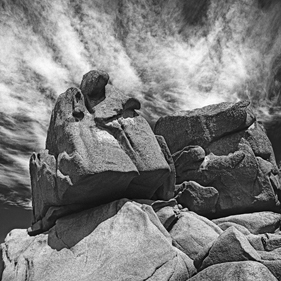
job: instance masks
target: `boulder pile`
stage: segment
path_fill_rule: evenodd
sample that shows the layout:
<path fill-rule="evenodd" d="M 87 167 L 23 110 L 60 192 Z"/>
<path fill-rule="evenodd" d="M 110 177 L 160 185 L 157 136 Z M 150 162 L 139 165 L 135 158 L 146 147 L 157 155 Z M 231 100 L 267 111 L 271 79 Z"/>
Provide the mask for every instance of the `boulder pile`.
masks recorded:
<path fill-rule="evenodd" d="M 10 232 L 1 246 L 5 266 L 2 281 L 97 280 L 165 280 L 170 281 L 203 280 L 281 280 L 281 209 L 280 205 L 281 191 L 279 172 L 271 144 L 262 126 L 257 121 L 247 101 L 217 104 L 190 111 L 177 112 L 173 115 L 159 118 L 153 132 L 147 122 L 138 112 L 141 106 L 138 100 L 124 95 L 109 83 L 109 74 L 100 70 L 93 70 L 84 75 L 79 88 L 71 88 L 59 96 L 52 113 L 46 141 L 46 149 L 31 156 L 30 164 L 33 210 L 32 226 L 27 230 L 17 229 Z"/>

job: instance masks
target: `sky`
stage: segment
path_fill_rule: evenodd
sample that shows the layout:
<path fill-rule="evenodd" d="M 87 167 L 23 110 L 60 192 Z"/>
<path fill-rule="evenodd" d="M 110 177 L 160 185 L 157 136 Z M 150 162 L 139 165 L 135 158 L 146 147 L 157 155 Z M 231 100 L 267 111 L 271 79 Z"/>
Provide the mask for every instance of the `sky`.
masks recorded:
<path fill-rule="evenodd" d="M 54 1 L 38 0 L 0 0 L 0 134 L 0 244 L 10 229 L 29 227 L 31 215 L 31 195 L 29 173 L 29 159 L 32 152 L 44 149 L 47 130 L 51 112 L 57 97 L 68 88 L 74 86 L 78 87 L 83 75 L 91 69 L 103 69 L 109 73 L 112 84 L 126 94 L 138 98 L 142 104 L 141 113 L 152 125 L 161 116 L 181 110 L 189 110 L 206 105 L 226 101 L 234 102 L 243 99 L 250 99 L 261 116 L 270 116 L 270 108 L 280 105 L 275 97 L 269 96 L 269 88 L 273 85 L 279 89 L 279 83 L 274 76 L 281 62 L 281 2 L 277 0 L 134 0 L 58 0 Z"/>

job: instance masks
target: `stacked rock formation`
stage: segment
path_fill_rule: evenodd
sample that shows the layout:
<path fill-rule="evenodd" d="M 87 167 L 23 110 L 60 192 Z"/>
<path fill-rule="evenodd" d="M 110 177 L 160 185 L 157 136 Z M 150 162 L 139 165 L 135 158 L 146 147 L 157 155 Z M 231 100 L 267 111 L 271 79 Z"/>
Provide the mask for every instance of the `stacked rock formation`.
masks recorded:
<path fill-rule="evenodd" d="M 280 191 L 280 184 L 278 176 L 278 170 L 271 144 L 262 126 L 256 122 L 255 117 L 249 107 L 249 102 L 243 101 L 235 104 L 227 103 L 212 105 L 192 111 L 181 112 L 172 116 L 167 116 L 159 119 L 155 127 L 155 133 L 163 135 L 173 156 L 176 169 L 177 183 L 182 185 L 186 195 L 181 197 L 180 203 L 194 211 L 209 216 L 223 216 L 232 214 L 265 210 L 276 211 L 280 209 L 278 198 Z"/>
<path fill-rule="evenodd" d="M 2 280 L 69 280 L 211 280 L 281 280 L 280 182 L 278 169 L 271 145 L 261 125 L 257 123 L 248 102 L 223 103 L 160 118 L 152 131 L 146 120 L 139 115 L 140 104 L 137 99 L 125 96 L 108 83 L 109 77 L 105 71 L 95 70 L 84 75 L 79 89 L 71 88 L 59 96 L 52 114 L 47 136 L 46 149 L 31 156 L 30 169 L 33 200 L 33 221 L 29 230 L 14 230 L 9 233 L 2 245 L 3 258 L 5 265 Z"/>

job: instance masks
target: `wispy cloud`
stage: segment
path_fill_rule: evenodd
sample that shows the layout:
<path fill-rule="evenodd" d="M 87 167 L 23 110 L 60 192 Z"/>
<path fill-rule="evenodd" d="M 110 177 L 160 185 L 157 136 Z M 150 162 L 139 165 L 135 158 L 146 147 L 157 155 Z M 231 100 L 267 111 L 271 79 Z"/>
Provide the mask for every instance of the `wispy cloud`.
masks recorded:
<path fill-rule="evenodd" d="M 235 101 L 240 98 L 250 98 L 262 101 L 265 96 L 266 86 L 273 58 L 281 52 L 281 3 L 276 1 L 261 8 L 258 0 L 244 1 L 190 1 L 176 0 L 160 1 L 156 4 L 146 0 L 129 1 L 95 0 L 62 0 L 54 1 L 24 0 L 16 1 L 0 0 L 0 96 L 2 120 L 1 126 L 0 177 L 2 184 L 0 188 L 5 199 L 25 205 L 29 198 L 28 158 L 32 150 L 36 151 L 43 148 L 52 107 L 57 96 L 71 86 L 78 86 L 83 74 L 93 68 L 102 68 L 109 72 L 113 84 L 125 93 L 139 98 L 142 103 L 142 113 L 153 122 L 160 116 L 178 110 L 187 110 L 222 101 Z"/>

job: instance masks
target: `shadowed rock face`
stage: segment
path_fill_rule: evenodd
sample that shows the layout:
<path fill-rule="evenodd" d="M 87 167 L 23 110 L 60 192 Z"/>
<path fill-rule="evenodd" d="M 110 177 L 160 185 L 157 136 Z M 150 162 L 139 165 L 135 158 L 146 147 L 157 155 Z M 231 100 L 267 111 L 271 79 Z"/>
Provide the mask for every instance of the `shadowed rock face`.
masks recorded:
<path fill-rule="evenodd" d="M 260 263 L 253 261 L 245 261 L 243 262 L 229 262 L 221 264 L 218 264 L 211 266 L 189 279 L 189 281 L 206 281 L 227 280 L 252 281 L 263 280 L 274 281 L 278 281 L 268 268 Z"/>
<path fill-rule="evenodd" d="M 170 172 L 170 168 L 153 133 L 148 124 L 135 110 L 141 108 L 138 100 L 125 96 L 112 86 L 107 84 L 109 77 L 104 71 L 94 70 L 84 75 L 81 84 L 81 89 L 71 88 L 59 96 L 52 114 L 48 132 L 45 150 L 37 154 L 33 154 L 30 161 L 30 165 L 34 210 L 33 229 L 36 233 L 41 230 L 47 230 L 54 222 L 56 217 L 83 208 L 88 205 L 99 205 L 122 197 L 135 198 L 151 198 L 155 192 L 162 184 Z M 167 191 L 164 199 L 170 199 L 173 195 L 173 189 L 167 197 Z M 171 184 L 171 188 L 175 187 Z"/>
<path fill-rule="evenodd" d="M 227 103 L 227 102 L 196 109 L 192 111 L 182 111 L 173 115 L 162 117 L 156 122 L 154 130 L 156 134 L 163 135 L 172 154 L 180 150 L 189 145 L 199 145 L 205 149 L 209 144 L 223 136 L 248 128 L 255 121 L 255 117 L 249 106 L 250 102 L 246 101 L 235 103 Z"/>
<path fill-rule="evenodd" d="M 210 217 L 222 216 L 245 212 L 269 210 L 279 210 L 280 183 L 278 176 L 278 171 L 272 146 L 262 126 L 255 121 L 255 117 L 247 101 L 235 103 L 223 103 L 209 106 L 189 111 L 184 111 L 173 115 L 160 118 L 157 122 L 154 130 L 156 134 L 162 135 L 165 139 L 174 159 L 176 171 L 176 183 L 184 185 L 179 189 L 183 195 L 179 200 L 184 206 Z M 204 187 L 211 187 L 218 191 L 217 201 L 213 200 L 208 209 L 200 203 L 207 199 Z M 184 182 L 195 181 L 200 185 L 193 185 L 193 193 L 198 195 L 192 197 L 190 191 L 186 188 L 190 185 Z"/>
<path fill-rule="evenodd" d="M 266 130 L 266 132 L 272 144 L 272 145 L 276 159 L 277 165 L 278 163 L 279 168 L 281 168 L 281 144 L 280 146 L 281 140 L 281 115 L 278 113 L 263 121 L 264 126 Z"/>

